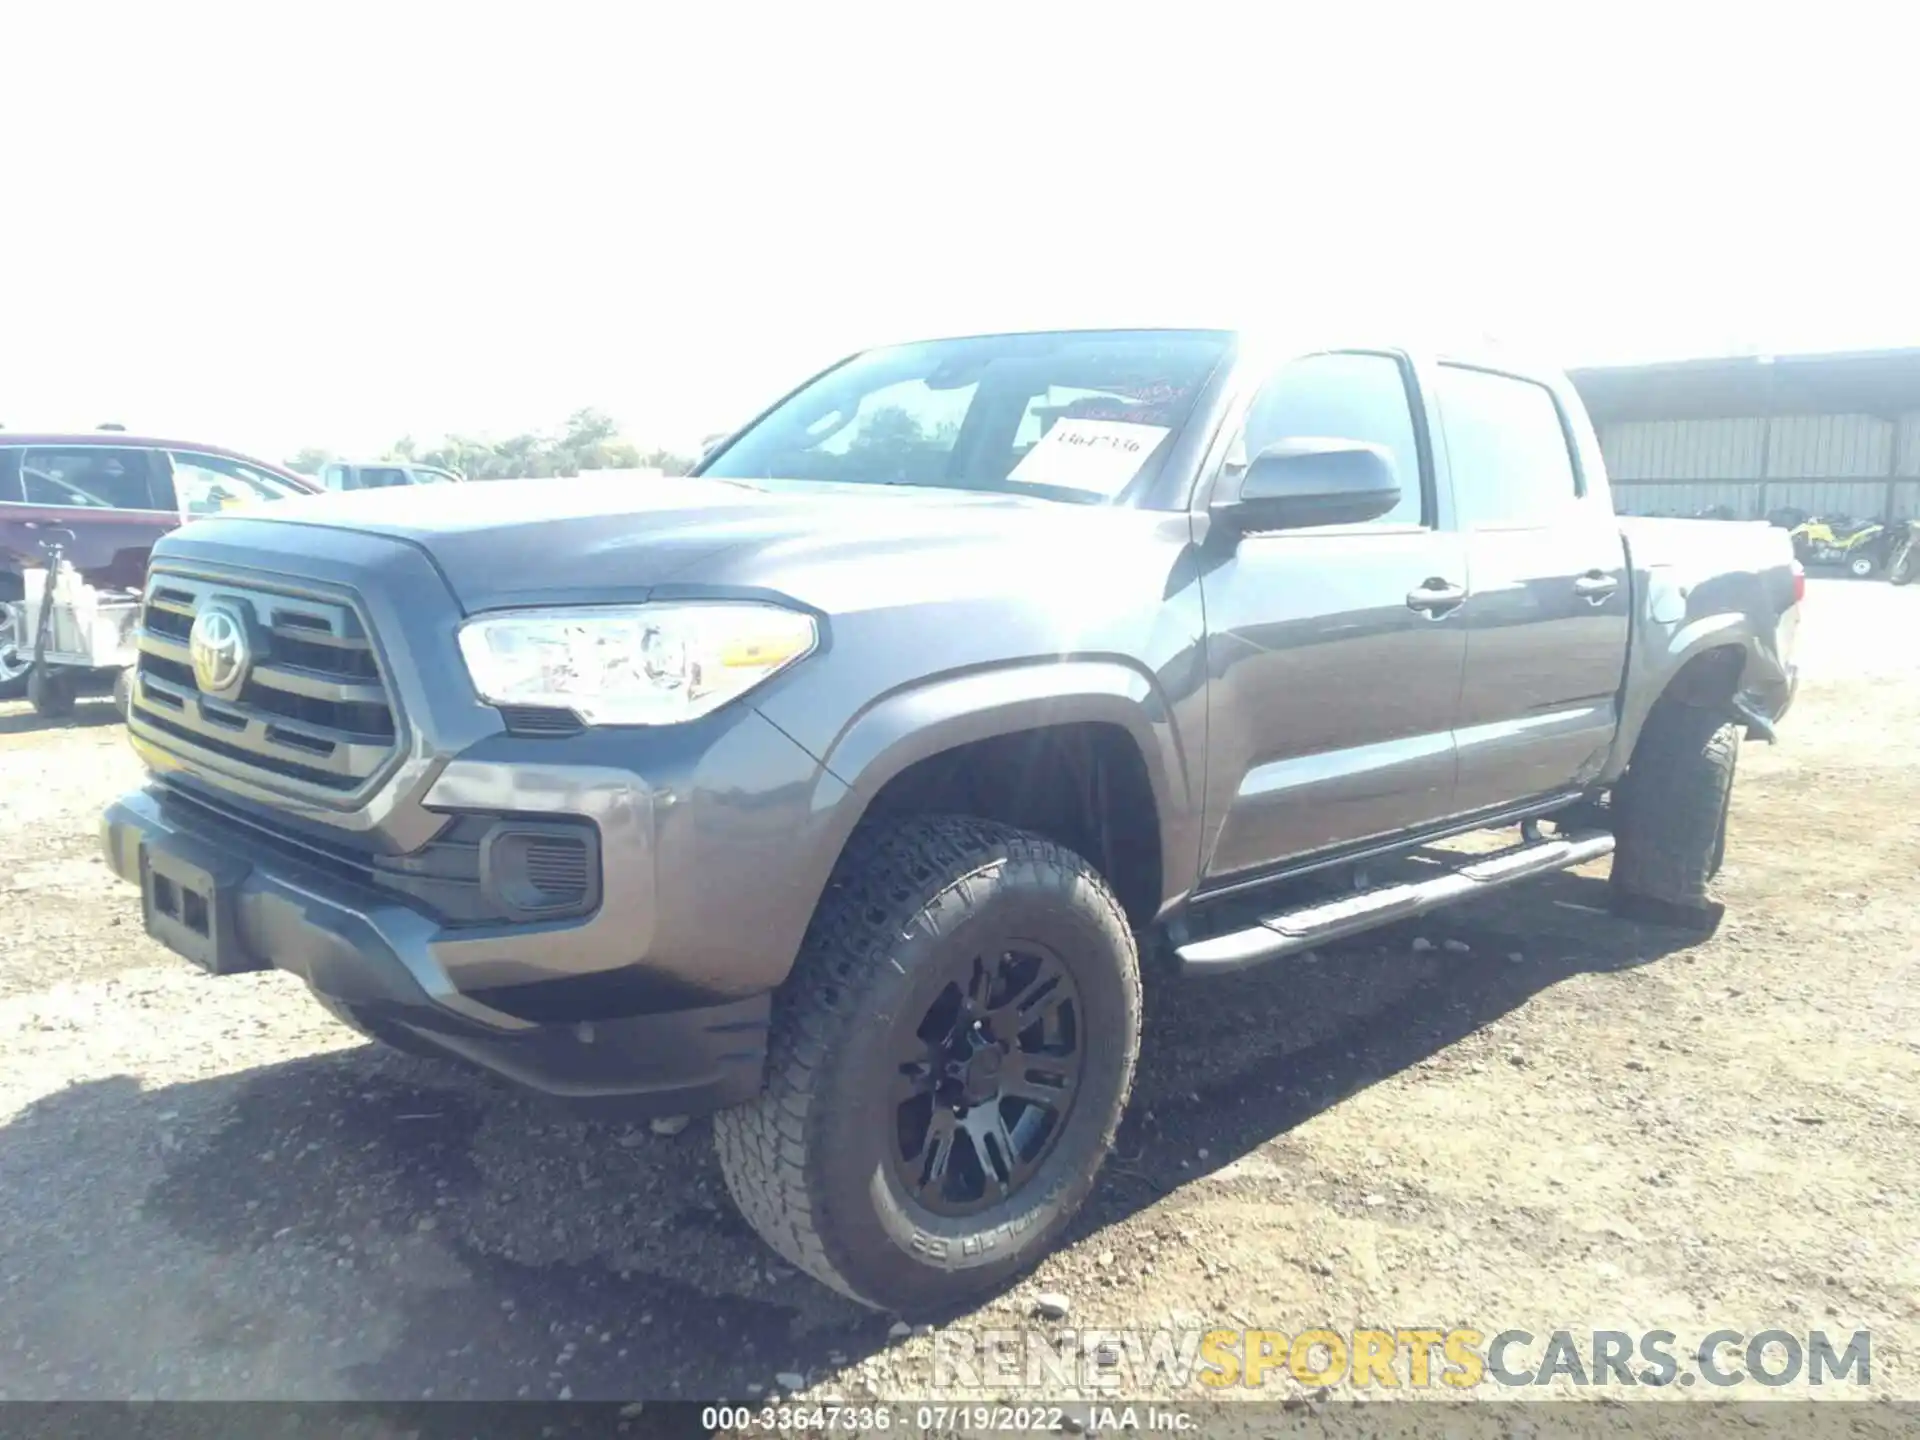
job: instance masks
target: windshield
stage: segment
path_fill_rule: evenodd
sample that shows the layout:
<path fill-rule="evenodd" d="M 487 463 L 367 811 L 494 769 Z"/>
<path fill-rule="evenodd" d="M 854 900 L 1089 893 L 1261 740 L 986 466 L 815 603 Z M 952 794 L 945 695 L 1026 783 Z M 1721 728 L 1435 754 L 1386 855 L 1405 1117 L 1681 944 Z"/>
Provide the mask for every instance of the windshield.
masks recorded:
<path fill-rule="evenodd" d="M 1150 476 L 1228 347 L 1229 336 L 1219 332 L 1142 331 L 1029 334 L 923 342 L 865 352 L 790 397 L 701 468 L 701 474 L 718 478 L 914 485 L 1027 493 L 1080 502 L 1102 502 Z"/>

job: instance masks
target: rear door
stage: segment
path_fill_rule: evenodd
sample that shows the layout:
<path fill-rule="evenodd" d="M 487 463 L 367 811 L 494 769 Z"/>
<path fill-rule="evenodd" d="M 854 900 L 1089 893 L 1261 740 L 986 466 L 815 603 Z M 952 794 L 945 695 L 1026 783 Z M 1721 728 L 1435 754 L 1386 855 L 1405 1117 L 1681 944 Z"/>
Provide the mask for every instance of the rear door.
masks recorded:
<path fill-rule="evenodd" d="M 1222 880 L 1275 867 L 1298 857 L 1443 819 L 1454 810 L 1454 713 L 1463 673 L 1465 641 L 1458 613 L 1466 581 L 1464 550 L 1435 470 L 1415 368 L 1403 354 L 1369 350 L 1323 352 L 1280 363 L 1260 384 L 1224 462 L 1228 472 L 1276 440 L 1315 436 L 1354 439 L 1384 446 L 1393 456 L 1403 492 L 1398 508 L 1375 522 L 1240 536 L 1230 553 L 1202 570 L 1210 692 L 1204 873 Z"/>
<path fill-rule="evenodd" d="M 152 543 L 180 522 L 168 499 L 162 458 L 155 452 L 133 447 L 53 444 L 18 448 L 0 501 L 0 561 L 9 571 L 44 564 L 44 543 L 57 537 L 68 559 L 89 583 L 108 588 L 139 589 L 143 584 Z"/>
<path fill-rule="evenodd" d="M 1467 812 L 1531 799 L 1588 783 L 1605 763 L 1616 722 L 1616 698 L 1624 670 L 1629 626 L 1625 549 L 1602 478 L 1589 485 L 1578 461 L 1576 400 L 1532 379 L 1462 364 L 1442 363 L 1434 369 L 1439 428 L 1467 550 L 1470 592 L 1463 613 L 1467 665 L 1457 725 L 1459 810 Z"/>

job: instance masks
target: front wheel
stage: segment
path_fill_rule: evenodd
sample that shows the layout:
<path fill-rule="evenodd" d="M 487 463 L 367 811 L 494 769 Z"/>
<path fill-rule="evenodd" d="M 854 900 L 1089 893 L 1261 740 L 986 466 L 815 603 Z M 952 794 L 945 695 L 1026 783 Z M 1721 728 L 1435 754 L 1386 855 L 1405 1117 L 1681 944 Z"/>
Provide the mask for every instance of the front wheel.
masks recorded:
<path fill-rule="evenodd" d="M 936 1311 L 1001 1285 L 1045 1254 L 1082 1204 L 1111 1145 L 1131 1087 L 1140 1031 L 1140 984 L 1135 939 L 1115 896 L 1089 862 L 1059 845 L 1008 827 L 962 817 L 918 817 L 875 827 L 849 845 L 777 1004 L 766 1091 L 754 1102 L 715 1116 L 716 1146 L 727 1185 L 748 1222 L 787 1260 L 849 1297 L 878 1309 Z"/>
<path fill-rule="evenodd" d="M 1914 541 L 1910 535 L 1898 543 L 1890 555 L 1888 567 L 1888 578 L 1891 585 L 1902 586 L 1907 584 L 1914 578 L 1916 555 Z"/>

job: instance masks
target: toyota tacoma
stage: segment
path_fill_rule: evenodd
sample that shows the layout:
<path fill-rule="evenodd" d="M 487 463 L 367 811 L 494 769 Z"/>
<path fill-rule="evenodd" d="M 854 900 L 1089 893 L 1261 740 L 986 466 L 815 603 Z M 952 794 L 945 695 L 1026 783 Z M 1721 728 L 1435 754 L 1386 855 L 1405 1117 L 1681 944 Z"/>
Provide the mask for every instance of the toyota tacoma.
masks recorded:
<path fill-rule="evenodd" d="M 214 975 L 278 967 L 359 1032 L 404 1049 L 469 1061 L 546 1094 L 662 1115 L 711 1112 L 724 1178 L 749 1222 L 788 1260 L 858 1301 L 898 1311 L 933 1310 L 1002 1284 L 1052 1245 L 1093 1186 L 1128 1098 L 1142 1024 L 1142 964 L 1197 978 L 1295 958 L 1313 946 L 1609 855 L 1616 905 L 1662 923 L 1709 925 L 1740 738 L 1771 735 L 1794 695 L 1792 644 L 1805 582 L 1784 534 L 1764 526 L 1616 519 L 1594 430 L 1562 374 L 1500 360 L 1195 329 L 978 335 L 873 349 L 826 369 L 712 448 L 689 479 L 471 486 L 451 508 L 437 488 L 320 496 L 198 521 L 158 542 L 145 588 L 129 731 L 150 778 L 104 813 L 104 847 L 158 940 Z"/>

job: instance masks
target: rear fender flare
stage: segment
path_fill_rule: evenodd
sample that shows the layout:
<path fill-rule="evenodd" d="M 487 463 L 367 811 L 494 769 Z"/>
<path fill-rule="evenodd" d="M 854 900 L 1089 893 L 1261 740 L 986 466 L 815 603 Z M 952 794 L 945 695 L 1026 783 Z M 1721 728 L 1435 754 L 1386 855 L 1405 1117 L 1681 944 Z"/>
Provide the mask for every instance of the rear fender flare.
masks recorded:
<path fill-rule="evenodd" d="M 1602 781 L 1610 783 L 1623 773 L 1650 713 L 1690 662 L 1711 650 L 1735 646 L 1742 652 L 1741 675 L 1751 674 L 1756 659 L 1770 653 L 1744 614 L 1719 613 L 1672 625 L 1652 624 L 1642 631 L 1636 651 L 1630 658 L 1628 681 L 1623 692 L 1618 726 Z"/>

